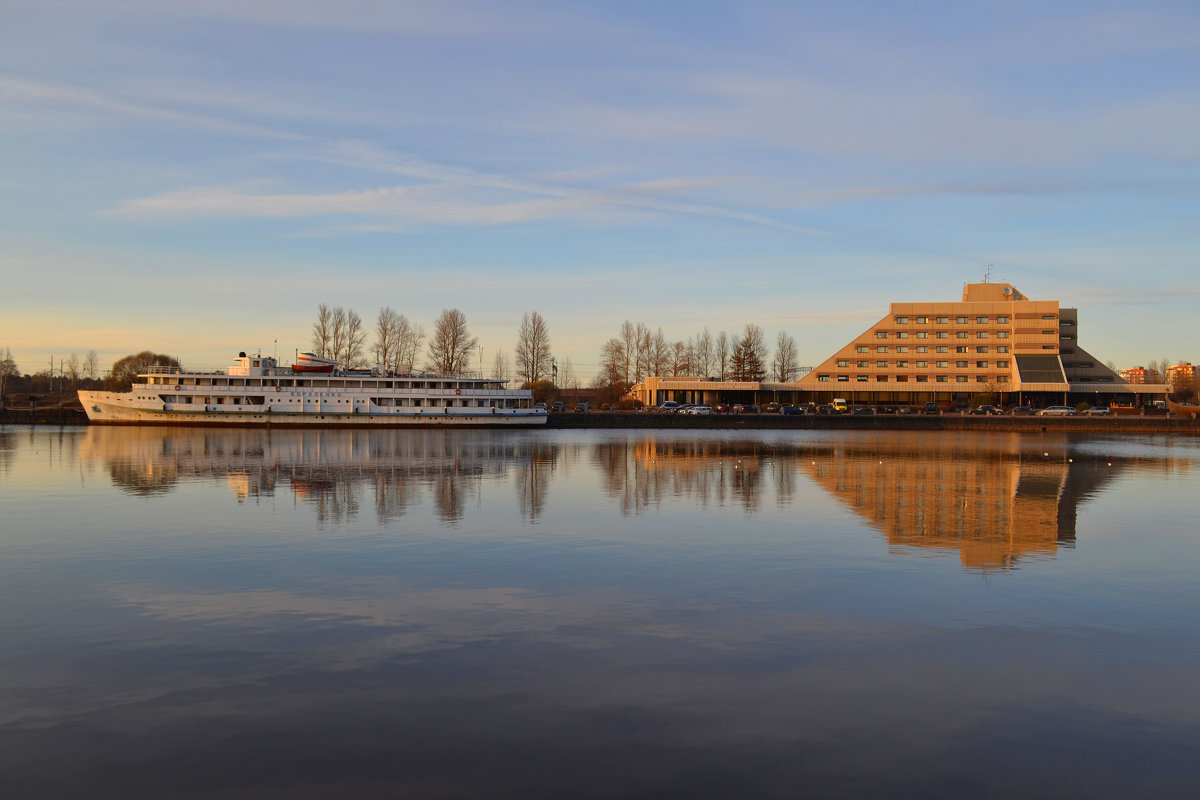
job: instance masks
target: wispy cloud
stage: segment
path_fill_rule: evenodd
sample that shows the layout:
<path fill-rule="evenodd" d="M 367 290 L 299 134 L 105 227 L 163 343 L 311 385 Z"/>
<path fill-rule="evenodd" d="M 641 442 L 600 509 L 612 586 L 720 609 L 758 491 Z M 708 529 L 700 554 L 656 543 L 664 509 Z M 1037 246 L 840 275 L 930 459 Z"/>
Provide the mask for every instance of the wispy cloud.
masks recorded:
<path fill-rule="evenodd" d="M 288 140 L 304 140 L 309 137 L 292 132 L 206 115 L 156 106 L 123 99 L 100 91 L 57 83 L 29 80 L 0 75 L 0 97 L 16 102 L 33 103 L 76 110 L 87 110 L 111 116 L 151 120 L 189 129 L 227 135 Z"/>

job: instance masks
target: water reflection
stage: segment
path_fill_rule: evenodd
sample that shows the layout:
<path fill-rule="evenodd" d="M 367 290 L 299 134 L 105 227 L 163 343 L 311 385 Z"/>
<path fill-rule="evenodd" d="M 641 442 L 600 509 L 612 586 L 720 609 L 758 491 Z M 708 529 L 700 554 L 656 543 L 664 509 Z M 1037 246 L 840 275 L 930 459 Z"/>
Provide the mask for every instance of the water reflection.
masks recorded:
<path fill-rule="evenodd" d="M 362 493 L 370 493 L 376 519 L 383 525 L 402 517 L 408 509 L 428 496 L 440 520 L 452 524 L 462 519 L 467 504 L 477 497 L 481 482 L 515 475 L 520 512 L 533 522 L 544 509 L 557 446 L 501 432 L 421 431 L 287 431 L 142 428 L 111 428 L 94 426 L 87 429 L 79 452 L 82 460 L 104 462 L 115 486 L 132 495 L 154 495 L 171 491 L 184 481 L 205 479 L 225 481 L 239 502 L 274 496 L 281 485 L 297 499 L 313 508 L 320 522 L 343 522 L 357 517 L 363 505 Z"/>
<path fill-rule="evenodd" d="M 1112 481 L 1139 457 L 1098 454 L 1062 438 L 1049 444 L 1015 434 L 936 436 L 898 432 L 806 438 L 748 438 L 649 434 L 562 443 L 553 437 L 458 431 L 294 431 L 88 428 L 80 446 L 80 459 L 103 461 L 115 486 L 127 493 L 148 496 L 169 492 L 184 480 L 223 480 L 240 503 L 274 496 L 281 488 L 312 509 L 320 523 L 345 523 L 369 507 L 380 524 L 393 523 L 425 500 L 444 523 L 457 524 L 471 504 L 480 502 L 483 482 L 510 481 L 522 520 L 536 524 L 543 516 L 560 467 L 589 463 L 622 516 L 636 516 L 669 502 L 704 508 L 733 506 L 753 515 L 766 507 L 795 508 L 801 528 L 808 515 L 800 491 L 804 485 L 816 485 L 883 533 L 894 554 L 912 555 L 924 550 L 957 551 L 968 570 L 1008 569 L 1027 559 L 1047 558 L 1075 543 L 1077 507 Z"/>

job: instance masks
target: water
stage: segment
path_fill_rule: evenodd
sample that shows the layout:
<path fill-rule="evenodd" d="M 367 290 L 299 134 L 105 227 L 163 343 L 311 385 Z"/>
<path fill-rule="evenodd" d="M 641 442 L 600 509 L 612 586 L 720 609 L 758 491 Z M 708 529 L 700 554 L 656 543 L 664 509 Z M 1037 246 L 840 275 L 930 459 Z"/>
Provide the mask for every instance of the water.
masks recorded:
<path fill-rule="evenodd" d="M 290 431 L 8 427 L 0 429 L 0 790 L 4 797 L 975 797 L 1195 797 L 1200 789 L 1200 607 L 1196 582 L 1200 443 L 1190 439 L 1022 434 L 375 431 Z"/>

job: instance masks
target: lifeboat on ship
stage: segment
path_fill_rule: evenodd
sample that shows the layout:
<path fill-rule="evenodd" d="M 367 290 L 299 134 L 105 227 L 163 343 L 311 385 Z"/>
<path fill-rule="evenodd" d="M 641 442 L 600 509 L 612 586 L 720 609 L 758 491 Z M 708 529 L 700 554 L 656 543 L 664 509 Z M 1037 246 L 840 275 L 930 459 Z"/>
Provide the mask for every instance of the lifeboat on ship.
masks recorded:
<path fill-rule="evenodd" d="M 327 358 L 318 356 L 312 353 L 300 353 L 292 367 L 293 372 L 306 373 L 332 373 L 335 367 L 335 361 Z"/>

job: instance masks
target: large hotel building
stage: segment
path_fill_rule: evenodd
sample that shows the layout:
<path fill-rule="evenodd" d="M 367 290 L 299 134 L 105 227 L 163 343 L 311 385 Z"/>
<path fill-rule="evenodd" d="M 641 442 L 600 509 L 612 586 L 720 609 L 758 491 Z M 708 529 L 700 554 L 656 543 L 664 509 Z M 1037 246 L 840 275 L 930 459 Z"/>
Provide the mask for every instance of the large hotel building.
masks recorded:
<path fill-rule="evenodd" d="M 1079 346 L 1078 309 L 1061 307 L 1056 300 L 1030 300 L 1010 284 L 983 282 L 964 286 L 961 302 L 892 303 L 886 316 L 793 383 L 719 381 L 694 377 L 648 377 L 630 392 L 645 404 L 655 405 L 669 399 L 691 403 L 742 402 L 828 402 L 837 397 L 862 405 L 938 403 L 948 407 L 969 402 L 974 395 L 987 394 L 1003 405 L 1031 404 L 1037 406 L 1088 402 L 1093 405 L 1139 405 L 1165 396 L 1166 386 L 1154 384 L 1132 385 Z"/>

